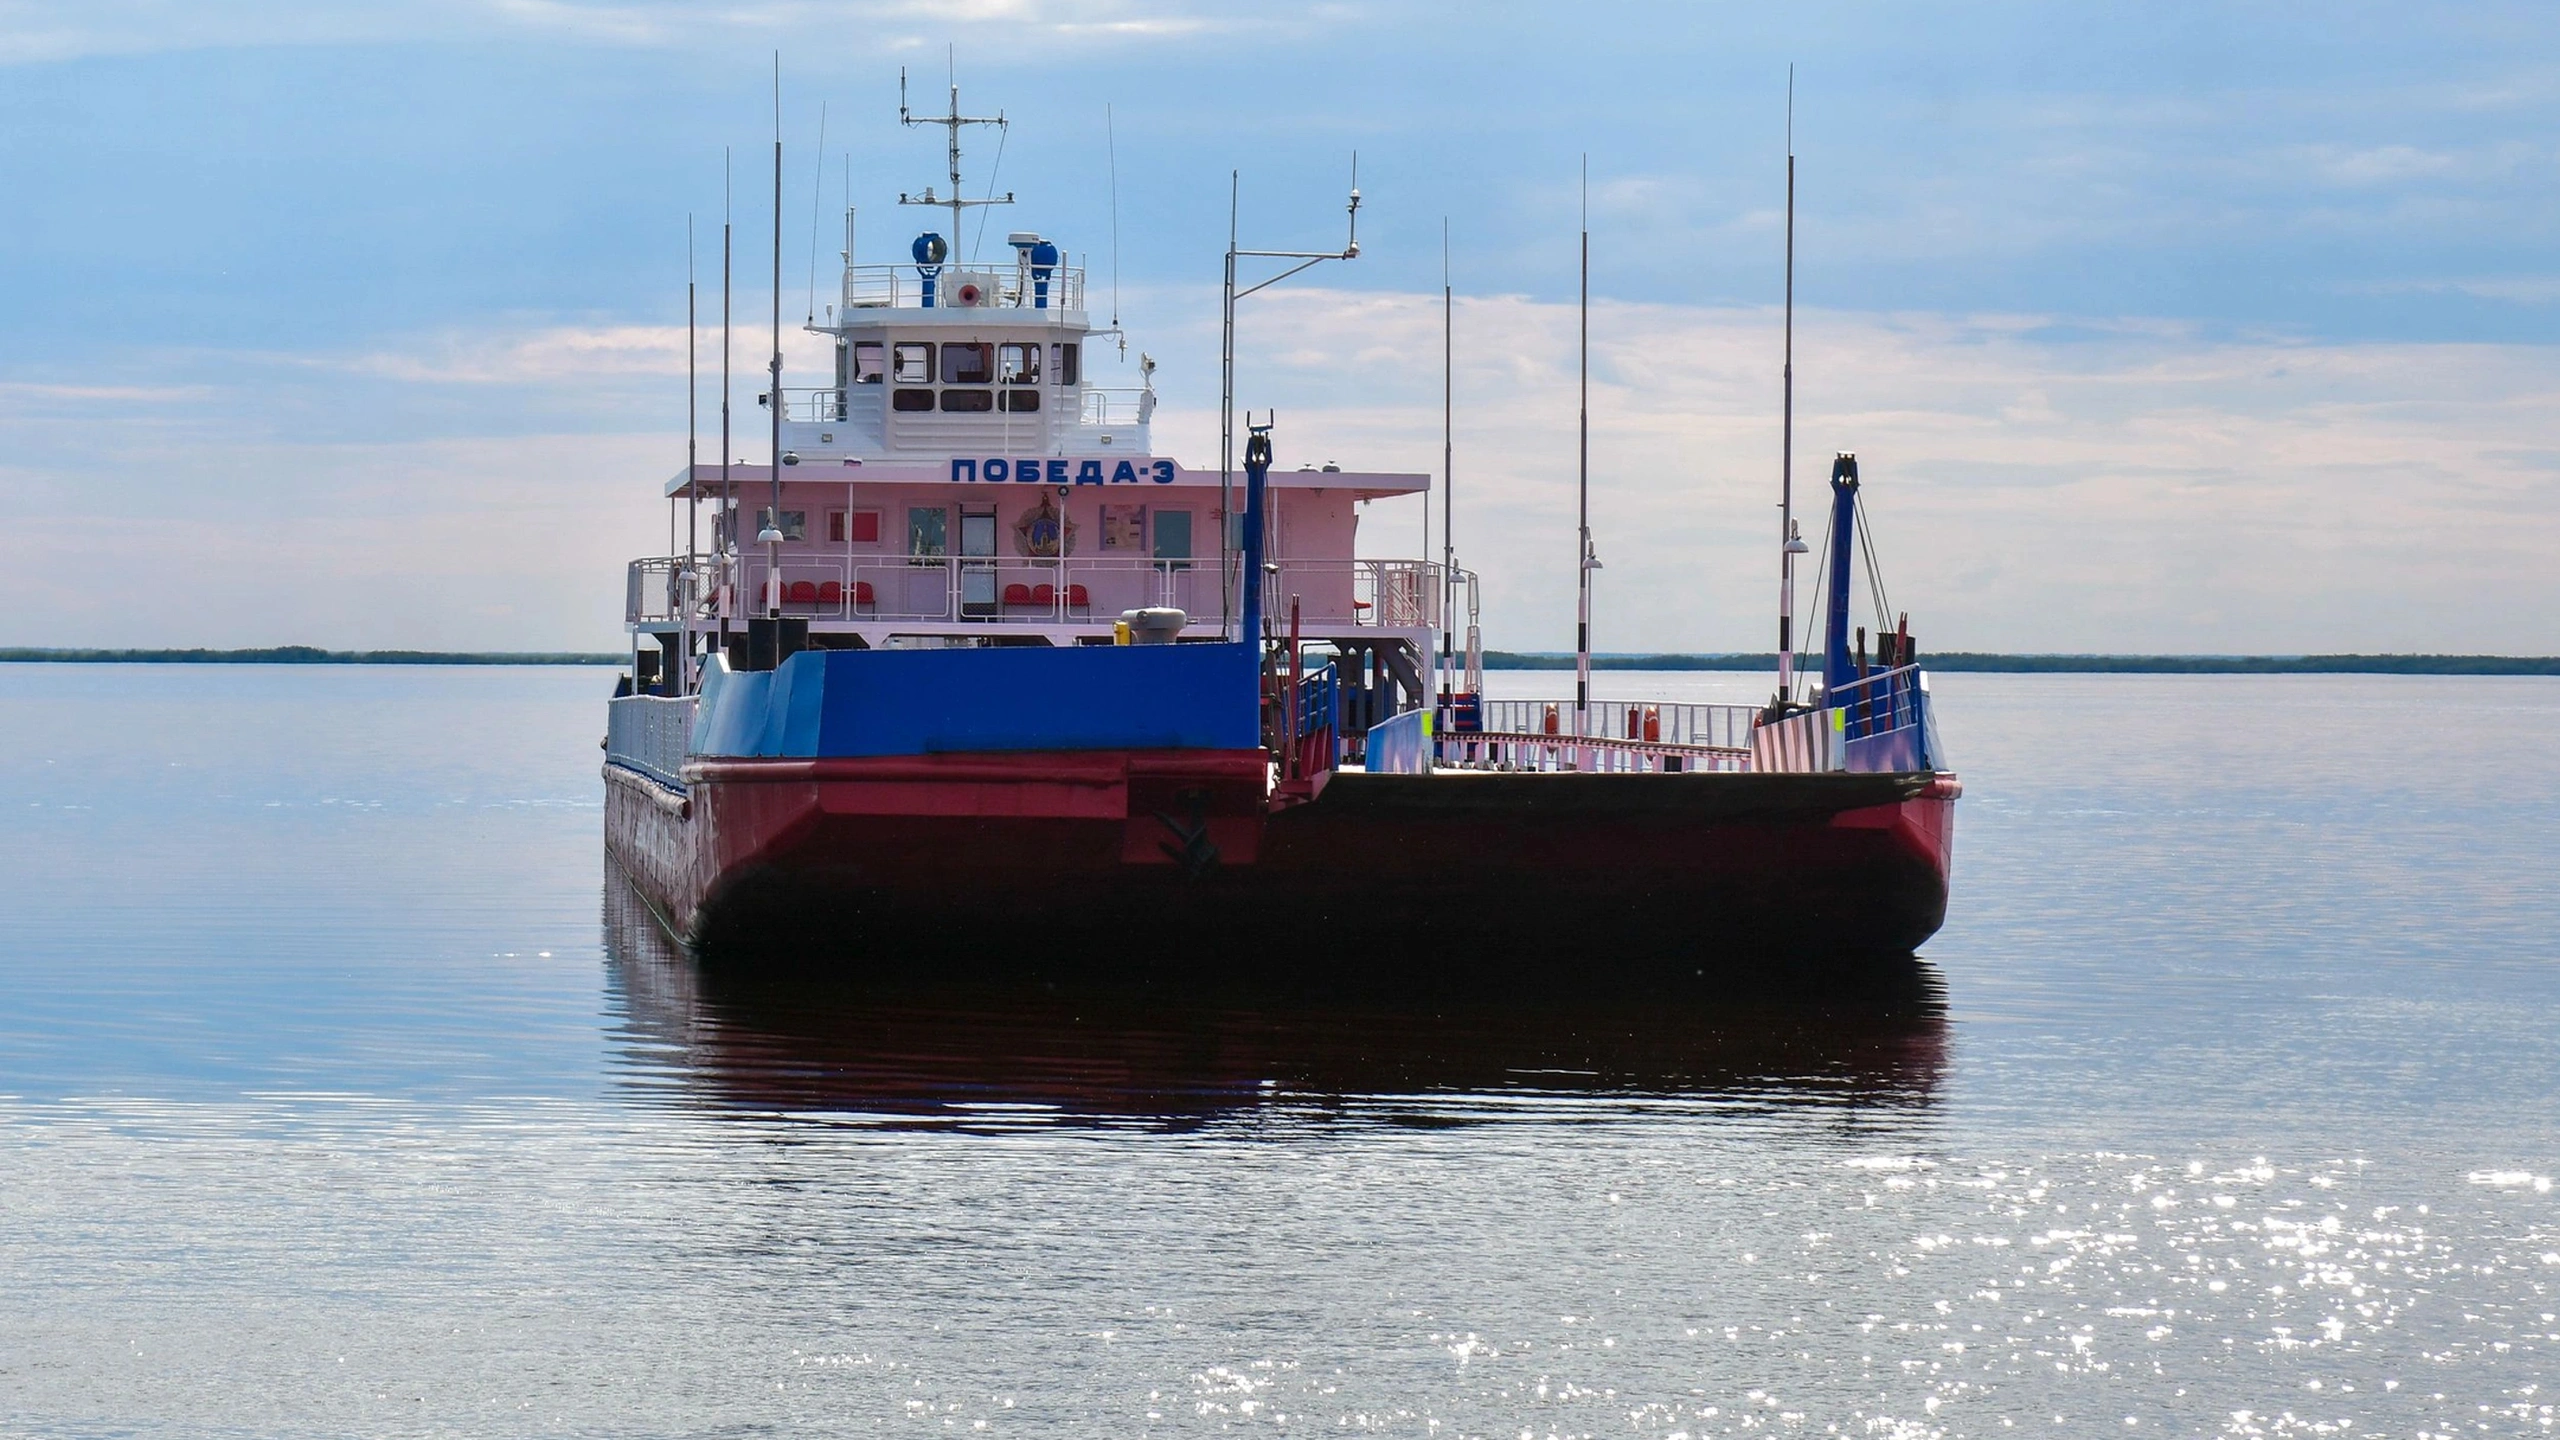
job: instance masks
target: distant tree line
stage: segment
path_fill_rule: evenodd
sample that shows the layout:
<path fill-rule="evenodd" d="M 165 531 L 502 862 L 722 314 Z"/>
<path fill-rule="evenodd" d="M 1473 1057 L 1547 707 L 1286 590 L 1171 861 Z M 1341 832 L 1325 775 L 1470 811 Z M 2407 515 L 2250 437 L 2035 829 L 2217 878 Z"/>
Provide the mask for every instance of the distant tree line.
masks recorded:
<path fill-rule="evenodd" d="M 2352 654 L 2281 656 L 2188 656 L 1939 652 L 1922 655 L 1924 668 L 1944 672 L 2236 674 L 2560 675 L 2560 656 Z M 1710 671 L 1775 672 L 1775 652 L 1719 654 L 1594 655 L 1592 665 L 1599 670 Z M 1516 670 L 1573 670 L 1576 661 L 1571 653 L 1486 651 L 1486 668 Z M 1818 673 L 1822 657 L 1805 655 L 1798 664 Z"/>
<path fill-rule="evenodd" d="M 240 664 L 475 665 L 609 665 L 629 662 L 627 654 L 579 652 L 451 652 L 400 650 L 336 651 L 307 646 L 292 645 L 245 649 L 124 649 L 0 648 L 0 662 Z"/>
<path fill-rule="evenodd" d="M 2278 656 L 2031 654 L 1941 652 L 1922 656 L 1926 668 L 1941 672 L 2200 674 L 2560 675 L 2560 656 L 2357 654 Z M 479 665 L 615 665 L 628 663 L 628 654 L 617 652 L 406 651 L 402 650 L 345 651 L 290 645 L 247 649 L 105 649 L 0 647 L 0 662 L 234 664 Z M 1602 654 L 1592 657 L 1597 670 L 1774 672 L 1774 652 L 1704 654 Z M 1509 670 L 1571 670 L 1575 662 L 1571 653 L 1486 651 L 1486 668 Z M 1798 664 L 1818 673 L 1820 656 L 1805 656 Z"/>

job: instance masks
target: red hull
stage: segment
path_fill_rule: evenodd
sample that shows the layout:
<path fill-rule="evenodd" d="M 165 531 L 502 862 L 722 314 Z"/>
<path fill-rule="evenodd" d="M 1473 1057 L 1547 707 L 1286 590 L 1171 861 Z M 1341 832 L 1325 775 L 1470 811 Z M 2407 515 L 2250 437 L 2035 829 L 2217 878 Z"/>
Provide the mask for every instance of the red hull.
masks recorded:
<path fill-rule="evenodd" d="M 1614 952 L 1629 968 L 1697 968 L 1739 957 L 1912 950 L 1943 921 L 1952 838 L 1954 777 L 1865 775 L 1334 775 L 1310 801 L 1267 812 L 1262 751 L 1179 751 L 698 762 L 683 797 L 624 769 L 607 767 L 607 837 L 614 859 L 673 930 L 706 949 L 768 952 L 833 965 L 873 958 L 909 970 L 922 955 L 956 968 L 995 971 L 1077 966 L 1202 969 L 1252 952 L 1306 967 L 1358 968 L 1416 947 L 1460 967 L 1581 969 Z"/>

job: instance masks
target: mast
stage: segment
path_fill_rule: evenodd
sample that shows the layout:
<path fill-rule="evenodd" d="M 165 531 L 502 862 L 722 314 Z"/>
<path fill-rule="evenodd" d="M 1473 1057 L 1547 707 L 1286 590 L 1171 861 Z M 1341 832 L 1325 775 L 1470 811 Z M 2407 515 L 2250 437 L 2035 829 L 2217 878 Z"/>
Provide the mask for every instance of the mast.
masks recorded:
<path fill-rule="evenodd" d="M 739 549 L 732 473 L 731 400 L 732 284 L 733 226 L 729 218 L 729 162 L 724 150 L 723 294 L 721 356 L 723 392 L 720 407 L 721 429 L 721 525 L 724 538 L 724 574 L 730 599 L 721 609 L 719 633 L 723 650 L 727 647 L 731 614 L 738 606 L 735 559 Z"/>
<path fill-rule="evenodd" d="M 768 383 L 770 504 L 767 521 L 758 538 L 767 548 L 766 605 L 768 618 L 778 620 L 781 614 L 782 590 L 779 573 L 782 456 L 780 437 L 783 397 L 781 389 L 782 355 L 780 339 L 783 178 L 783 150 L 780 127 L 777 55 L 776 108 L 776 137 L 773 143 L 772 232 L 772 345 Z M 777 634 L 775 660 L 779 665 L 779 642 Z"/>
<path fill-rule="evenodd" d="M 1444 216 L 1444 426 L 1442 547 L 1443 551 L 1442 660 L 1444 668 L 1454 671 L 1454 628 L 1452 614 L 1454 595 L 1453 505 L 1453 290 L 1450 276 L 1448 222 Z M 1454 691 L 1456 685 L 1444 681 L 1443 691 Z M 1425 505 L 1427 561 L 1428 501 Z"/>
<path fill-rule="evenodd" d="M 1793 699 L 1794 664 L 1792 618 L 1794 556 L 1804 548 L 1797 536 L 1792 515 L 1792 298 L 1795 193 L 1795 159 L 1792 148 L 1792 102 L 1793 66 L 1788 75 L 1787 127 L 1784 330 L 1782 376 L 1781 587 L 1778 634 L 1778 705 L 1782 708 Z"/>
<path fill-rule="evenodd" d="M 698 378 L 697 301 L 692 216 L 687 217 L 688 258 L 687 308 L 688 312 L 688 461 L 686 477 L 687 553 L 686 584 L 693 583 L 698 561 L 698 492 L 695 487 L 698 462 Z M 678 586 L 679 601 L 684 607 L 685 652 L 679 682 L 691 689 L 695 609 L 691 598 Z"/>
<path fill-rule="evenodd" d="M 1002 111 L 991 117 L 967 117 L 959 112 L 956 78 L 948 85 L 948 109 L 944 116 L 917 116 L 910 112 L 906 96 L 907 77 L 903 66 L 900 73 L 900 121 L 903 126 L 941 125 L 948 131 L 947 157 L 950 192 L 947 199 L 937 197 L 930 186 L 920 195 L 899 194 L 900 205 L 947 206 L 951 212 L 951 232 L 947 249 L 956 264 L 968 263 L 961 249 L 962 223 L 966 209 L 1015 202 L 1012 192 L 972 201 L 963 197 L 961 161 L 961 132 L 967 125 L 993 125 L 1003 132 L 1009 125 Z"/>
<path fill-rule="evenodd" d="M 1588 736 L 1589 682 L 1591 663 L 1590 640 L 1591 576 L 1594 565 L 1589 519 L 1588 406 L 1589 235 L 1587 215 L 1587 154 L 1583 160 L 1580 301 L 1580 392 L 1578 446 L 1578 564 L 1575 735 Z"/>
<path fill-rule="evenodd" d="M 1338 252 L 1323 252 L 1240 249 L 1237 243 L 1238 173 L 1231 170 L 1230 235 L 1224 263 L 1221 340 L 1221 473 L 1220 497 L 1221 635 L 1232 634 L 1233 555 L 1226 515 L 1232 507 L 1234 366 L 1236 302 L 1328 260 L 1355 260 L 1360 253 L 1357 238 L 1357 213 L 1362 199 L 1357 177 L 1357 153 L 1352 156 L 1352 185 L 1348 196 L 1346 245 Z M 1238 289 L 1238 259 L 1294 260 L 1298 263 L 1253 284 Z"/>

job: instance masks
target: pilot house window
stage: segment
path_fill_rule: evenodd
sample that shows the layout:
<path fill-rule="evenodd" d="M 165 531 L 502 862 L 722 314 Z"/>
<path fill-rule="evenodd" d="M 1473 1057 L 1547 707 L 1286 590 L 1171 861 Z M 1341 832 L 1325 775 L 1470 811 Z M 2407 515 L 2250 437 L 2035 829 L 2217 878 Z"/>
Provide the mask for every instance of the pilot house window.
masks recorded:
<path fill-rule="evenodd" d="M 852 345 L 850 382 L 857 384 L 880 384 L 883 379 L 884 346 L 878 341 L 862 341 Z"/>
<path fill-rule="evenodd" d="M 994 409 L 994 393 L 988 390 L 948 389 L 941 392 L 940 407 L 945 413 L 982 413 Z"/>
<path fill-rule="evenodd" d="M 942 345 L 942 379 L 948 384 L 987 384 L 993 379 L 994 345 L 980 342 L 955 342 Z"/>
<path fill-rule="evenodd" d="M 901 385 L 931 384 L 934 379 L 933 348 L 930 344 L 921 342 L 901 342 L 894 346 L 894 380 Z"/>
<path fill-rule="evenodd" d="M 1053 362 L 1051 378 L 1054 384 L 1064 387 L 1079 384 L 1082 347 L 1080 343 L 1063 343 L 1051 346 Z"/>
<path fill-rule="evenodd" d="M 1032 385 L 1038 382 L 1040 375 L 1041 346 L 1036 343 L 1007 343 L 999 346 L 999 382 L 1008 385 Z"/>

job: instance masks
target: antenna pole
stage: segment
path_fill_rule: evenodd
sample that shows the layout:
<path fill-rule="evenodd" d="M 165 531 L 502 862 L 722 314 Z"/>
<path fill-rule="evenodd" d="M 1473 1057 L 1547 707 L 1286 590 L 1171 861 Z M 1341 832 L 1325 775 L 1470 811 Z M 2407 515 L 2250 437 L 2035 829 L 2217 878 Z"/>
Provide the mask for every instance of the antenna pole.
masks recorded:
<path fill-rule="evenodd" d="M 1794 559 L 1797 542 L 1792 512 L 1792 315 L 1795 190 L 1795 158 L 1792 146 L 1792 105 L 1793 69 L 1790 65 L 1787 104 L 1787 129 L 1784 323 L 1782 390 L 1781 588 L 1777 655 L 1780 707 L 1792 702 L 1794 685 L 1794 648 L 1792 617 Z"/>
<path fill-rule="evenodd" d="M 775 94 L 775 139 L 773 144 L 772 233 L 772 346 L 768 383 L 770 504 L 768 522 L 759 537 L 767 547 L 767 617 L 778 622 L 781 612 L 782 588 L 779 571 L 782 454 L 780 436 L 784 400 L 781 389 L 782 357 L 780 340 L 783 195 L 783 146 L 781 137 L 777 51 Z M 778 666 L 780 658 L 777 624 L 775 659 Z"/>
<path fill-rule="evenodd" d="M 687 224 L 688 404 L 688 461 L 686 479 L 687 551 L 686 583 L 693 581 L 698 557 L 698 379 L 697 312 L 693 226 L 693 217 L 689 212 Z M 683 605 L 685 652 L 679 675 L 689 694 L 693 684 L 693 664 L 694 606 L 680 584 L 677 591 L 678 603 Z"/>
<path fill-rule="evenodd" d="M 720 408 L 721 430 L 721 476 L 724 577 L 729 599 L 721 608 L 719 631 L 722 650 L 727 650 L 731 612 L 738 607 L 736 555 L 739 551 L 732 466 L 731 405 L 732 283 L 733 226 L 729 219 L 730 195 L 730 157 L 724 149 L 724 198 L 721 361 L 723 390 Z"/>
<path fill-rule="evenodd" d="M 1238 182 L 1237 172 L 1231 170 L 1230 239 L 1226 255 L 1222 293 L 1221 409 L 1221 515 L 1220 520 L 1222 635 L 1229 632 L 1231 585 L 1226 578 L 1231 565 L 1231 550 L 1227 538 L 1225 511 L 1231 507 L 1233 448 L 1234 337 L 1237 301 L 1326 261 L 1356 259 L 1360 253 L 1357 238 L 1357 212 L 1362 199 L 1357 180 L 1357 152 L 1352 156 L 1352 183 L 1347 206 L 1348 227 L 1344 249 L 1332 252 L 1312 252 L 1239 249 L 1236 242 Z M 1299 263 L 1250 285 L 1238 289 L 1237 262 L 1241 257 L 1294 260 Z"/>
<path fill-rule="evenodd" d="M 1454 628 L 1452 616 L 1454 591 L 1453 510 L 1453 376 L 1454 368 L 1453 291 L 1450 272 L 1448 219 L 1444 216 L 1444 420 L 1442 560 L 1442 663 L 1445 671 L 1454 672 Z M 1428 551 L 1428 505 L 1425 501 L 1425 555 Z M 1442 688 L 1444 696 L 1456 687 L 1444 677 Z"/>
<path fill-rule="evenodd" d="M 992 117 L 968 117 L 959 113 L 956 75 L 948 86 L 948 113 L 940 117 L 913 115 L 906 102 L 906 74 L 902 67 L 900 77 L 901 90 L 900 119 L 902 126 L 940 125 L 948 131 L 947 159 L 950 194 L 947 198 L 937 197 L 930 186 L 920 195 L 900 194 L 901 205 L 946 206 L 952 211 L 951 234 L 948 238 L 948 255 L 953 265 L 965 265 L 970 259 L 961 251 L 961 226 L 966 209 L 1014 202 L 1011 191 L 997 197 L 992 191 L 993 173 L 988 197 L 969 201 L 963 196 L 960 139 L 962 128 L 969 125 L 993 125 L 1003 132 L 1009 125 L 1001 110 Z"/>
<path fill-rule="evenodd" d="M 1589 421 L 1588 402 L 1589 236 L 1587 214 L 1587 155 L 1583 158 L 1580 305 L 1580 395 L 1578 449 L 1578 602 L 1576 668 L 1575 733 L 1578 737 L 1590 734 L 1588 720 L 1591 659 L 1590 643 L 1591 573 L 1594 566 L 1588 507 L 1589 477 L 1588 452 Z"/>
<path fill-rule="evenodd" d="M 1226 518 L 1232 504 L 1234 352 L 1237 264 L 1237 216 L 1240 173 L 1231 169 L 1230 234 L 1224 261 L 1222 293 L 1221 372 L 1221 498 L 1218 521 L 1221 553 L 1221 635 L 1226 634 L 1230 624 Z"/>

